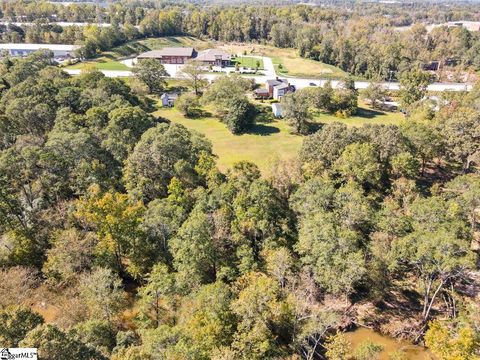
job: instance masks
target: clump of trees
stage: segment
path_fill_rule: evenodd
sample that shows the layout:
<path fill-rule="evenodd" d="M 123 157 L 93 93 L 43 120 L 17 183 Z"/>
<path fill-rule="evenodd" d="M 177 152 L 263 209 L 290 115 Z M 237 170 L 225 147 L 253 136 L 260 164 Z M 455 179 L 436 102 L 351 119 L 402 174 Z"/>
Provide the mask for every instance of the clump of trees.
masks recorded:
<path fill-rule="evenodd" d="M 358 93 L 354 86 L 354 82 L 352 80 L 348 80 L 336 89 L 333 89 L 330 82 L 328 82 L 322 87 L 316 87 L 306 90 L 308 92 L 305 98 L 309 99 L 310 103 L 315 109 L 333 114 L 339 117 L 348 117 L 352 115 L 357 111 L 358 103 Z"/>
<path fill-rule="evenodd" d="M 185 93 L 178 98 L 174 106 L 183 114 L 187 117 L 194 117 L 199 114 L 201 110 L 201 106 L 200 101 L 197 95 L 193 94 Z"/>
<path fill-rule="evenodd" d="M 0 76 L 7 86 L 0 94 L 0 290 L 11 295 L 0 298 L 0 341 L 8 346 L 38 347 L 41 356 L 51 359 L 127 359 L 180 358 L 209 359 L 274 359 L 292 357 L 341 359 L 350 355 L 357 359 L 374 359 L 383 349 L 370 341 L 353 350 L 340 330 L 363 304 L 383 309 L 372 322 L 384 324 L 395 316 L 395 333 L 422 339 L 439 358 L 471 359 L 478 355 L 478 303 L 461 289 L 478 269 L 477 237 L 480 182 L 475 155 L 480 145 L 475 133 L 479 123 L 477 86 L 470 94 L 461 94 L 428 120 L 418 118 L 400 126 L 372 125 L 356 128 L 337 123 L 327 124 L 304 139 L 298 160 L 276 166 L 269 176 L 263 176 L 255 164 L 241 161 L 223 173 L 217 167 L 211 144 L 205 137 L 178 124 L 167 122 L 150 114 L 144 100 L 119 79 L 108 79 L 98 72 L 90 72 L 74 78 L 51 66 L 51 55 L 42 53 L 14 61 L 1 69 Z M 243 124 L 250 105 L 243 96 L 250 82 L 233 77 L 220 78 L 204 94 L 204 101 L 235 130 Z M 51 317 L 44 317 L 32 310 L 32 300 L 38 297 L 60 309 Z M 354 321 L 370 322 L 359 316 Z"/>
<path fill-rule="evenodd" d="M 233 76 L 223 76 L 218 78 L 205 92 L 203 96 L 203 103 L 212 105 L 216 113 L 222 120 L 233 134 L 239 134 L 245 132 L 254 124 L 257 111 L 245 95 L 246 90 L 251 90 L 253 83 L 247 79 L 235 75 Z"/>

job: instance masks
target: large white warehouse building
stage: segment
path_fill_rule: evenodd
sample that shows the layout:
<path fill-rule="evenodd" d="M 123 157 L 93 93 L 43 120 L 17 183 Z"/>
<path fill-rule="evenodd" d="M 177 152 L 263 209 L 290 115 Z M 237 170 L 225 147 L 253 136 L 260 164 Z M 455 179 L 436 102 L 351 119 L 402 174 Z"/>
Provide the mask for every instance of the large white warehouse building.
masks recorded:
<path fill-rule="evenodd" d="M 14 43 L 8 43 L 4 44 L 0 44 L 0 52 L 4 50 L 8 51 L 11 56 L 26 56 L 32 53 L 41 49 L 45 49 L 49 50 L 53 52 L 55 58 L 75 57 L 74 51 L 80 47 L 77 45 L 55 44 L 36 44 Z"/>

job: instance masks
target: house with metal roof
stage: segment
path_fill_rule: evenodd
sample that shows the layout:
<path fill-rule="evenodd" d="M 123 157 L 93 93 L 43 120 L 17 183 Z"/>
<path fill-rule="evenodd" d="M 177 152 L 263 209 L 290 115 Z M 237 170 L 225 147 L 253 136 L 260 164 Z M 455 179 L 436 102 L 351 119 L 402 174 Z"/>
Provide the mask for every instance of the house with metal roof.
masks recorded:
<path fill-rule="evenodd" d="M 194 48 L 190 47 L 168 47 L 160 50 L 155 50 L 146 52 L 141 54 L 137 57 L 139 60 L 152 58 L 157 59 L 163 64 L 183 64 L 192 58 L 196 57 L 197 53 Z"/>
<path fill-rule="evenodd" d="M 231 55 L 223 50 L 217 49 L 208 49 L 198 52 L 198 53 L 194 60 L 201 62 L 204 64 L 223 67 L 231 65 Z"/>

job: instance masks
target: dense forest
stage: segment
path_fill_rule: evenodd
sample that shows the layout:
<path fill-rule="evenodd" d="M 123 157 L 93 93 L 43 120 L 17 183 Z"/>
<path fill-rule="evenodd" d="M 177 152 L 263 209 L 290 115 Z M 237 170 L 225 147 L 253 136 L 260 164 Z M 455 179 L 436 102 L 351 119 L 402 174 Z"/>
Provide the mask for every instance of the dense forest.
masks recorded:
<path fill-rule="evenodd" d="M 2 346 L 39 347 L 42 359 L 339 359 L 374 360 L 382 347 L 367 341 L 354 354 L 342 331 L 361 323 L 396 337 L 426 344 L 438 359 L 470 360 L 479 358 L 480 307 L 474 296 L 478 293 L 480 179 L 477 166 L 480 162 L 480 87 L 452 96 L 437 112 L 413 105 L 409 119 L 400 126 L 371 125 L 357 128 L 337 123 L 322 126 L 305 136 L 297 159 L 276 164 L 274 173 L 262 176 L 256 164 L 242 161 L 223 173 L 217 168 L 211 142 L 202 135 L 153 115 L 152 99 L 120 80 L 109 78 L 94 70 L 73 78 L 54 65 L 51 54 L 40 52 L 23 59 L 3 59 L 0 69 L 2 88 L 0 106 L 0 290 L 0 339 Z M 204 101 L 214 104 L 226 123 L 245 118 L 250 109 L 243 96 L 250 82 L 225 76 L 203 92 Z M 302 99 L 349 111 L 354 89 L 346 82 L 344 89 L 334 91 L 327 86 L 291 96 L 287 119 L 295 125 Z M 38 299 L 52 298 L 58 312 L 53 323 L 30 307 Z M 389 355 L 391 359 L 409 359 L 401 350 Z"/>
<path fill-rule="evenodd" d="M 81 57 L 94 57 L 99 52 L 122 46 L 135 39 L 158 36 L 187 35 L 225 42 L 229 41 L 270 43 L 279 47 L 296 48 L 300 56 L 337 66 L 354 75 L 375 79 L 398 78 L 403 71 L 416 67 L 424 66 L 434 61 L 441 65 L 453 64 L 464 70 L 475 72 L 480 69 L 480 32 L 471 32 L 461 27 L 438 27 L 428 32 L 424 25 L 455 20 L 474 20 L 479 18 L 479 9 L 473 4 L 463 3 L 447 7 L 443 4 L 386 4 L 364 3 L 347 6 L 263 6 L 241 5 L 233 6 L 211 5 L 204 7 L 192 4 L 174 5 L 166 3 L 134 2 L 112 3 L 105 7 L 86 4 L 58 5 L 47 2 L 17 2 L 3 1 L 0 5 L 4 21 L 31 22 L 30 25 L 1 25 L 0 30 L 2 42 L 56 43 L 81 44 Z M 111 24 L 111 27 L 87 26 L 59 26 L 57 21 L 104 23 Z M 125 45 L 123 51 L 127 54 L 132 51 Z"/>

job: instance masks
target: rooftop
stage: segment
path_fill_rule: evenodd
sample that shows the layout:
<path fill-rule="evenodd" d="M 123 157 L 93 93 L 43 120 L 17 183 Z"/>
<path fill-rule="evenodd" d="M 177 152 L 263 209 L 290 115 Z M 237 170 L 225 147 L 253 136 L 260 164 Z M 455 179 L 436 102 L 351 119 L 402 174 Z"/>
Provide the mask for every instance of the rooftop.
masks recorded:
<path fill-rule="evenodd" d="M 72 51 L 80 47 L 78 45 L 56 44 L 36 44 L 14 43 L 7 43 L 5 44 L 0 44 L 0 49 L 15 50 L 35 50 L 44 49 L 62 51 Z"/>
<path fill-rule="evenodd" d="M 283 83 L 280 83 L 276 85 L 274 85 L 274 88 L 279 89 L 284 89 L 289 88 L 289 85 L 287 83 L 281 82 Z"/>
<path fill-rule="evenodd" d="M 170 93 L 164 93 L 161 95 L 161 99 L 176 99 L 178 98 L 178 94 L 174 93 L 168 94 Z"/>
<path fill-rule="evenodd" d="M 271 79 L 266 81 L 266 84 L 270 86 L 275 86 L 284 83 L 288 84 L 288 80 L 286 79 L 276 78 L 278 79 Z"/>
<path fill-rule="evenodd" d="M 218 49 L 207 49 L 209 50 L 204 50 L 199 52 L 196 58 L 196 60 L 201 61 L 214 61 L 220 58 L 224 61 L 228 61 L 231 60 L 231 55 L 228 53 L 222 50 Z"/>
<path fill-rule="evenodd" d="M 258 88 L 260 89 L 255 89 L 254 92 L 260 94 L 266 94 L 270 93 L 268 91 L 268 89 L 264 88 Z"/>
<path fill-rule="evenodd" d="M 191 47 L 169 47 L 158 50 L 154 50 L 143 53 L 138 56 L 140 58 L 161 58 L 165 56 L 170 56 L 189 57 L 193 57 L 194 51 L 195 50 Z"/>

